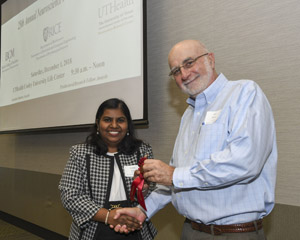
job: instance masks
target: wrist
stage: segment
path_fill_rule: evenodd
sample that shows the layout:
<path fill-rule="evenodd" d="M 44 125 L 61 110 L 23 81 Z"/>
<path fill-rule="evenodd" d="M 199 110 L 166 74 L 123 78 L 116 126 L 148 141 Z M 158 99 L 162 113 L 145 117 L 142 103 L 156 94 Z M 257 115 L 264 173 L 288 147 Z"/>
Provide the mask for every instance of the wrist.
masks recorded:
<path fill-rule="evenodd" d="M 137 209 L 138 207 L 145 216 L 145 219 L 148 217 L 146 212 L 144 208 L 140 205 L 137 205 Z"/>

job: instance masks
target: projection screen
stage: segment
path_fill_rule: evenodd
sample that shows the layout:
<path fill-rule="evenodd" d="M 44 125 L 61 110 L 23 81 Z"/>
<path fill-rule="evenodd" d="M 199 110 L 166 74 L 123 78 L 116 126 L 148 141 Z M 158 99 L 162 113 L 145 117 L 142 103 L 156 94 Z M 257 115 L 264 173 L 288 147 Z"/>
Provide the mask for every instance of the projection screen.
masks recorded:
<path fill-rule="evenodd" d="M 136 0 L 45 0 L 29 1 L 7 0 L 1 6 L 1 68 L 0 91 L 0 132 L 9 132 L 83 127 L 93 123 L 96 111 L 101 102 L 109 98 L 117 97 L 125 101 L 128 105 L 136 124 L 147 123 L 146 94 L 146 81 L 145 10 L 146 1 Z"/>

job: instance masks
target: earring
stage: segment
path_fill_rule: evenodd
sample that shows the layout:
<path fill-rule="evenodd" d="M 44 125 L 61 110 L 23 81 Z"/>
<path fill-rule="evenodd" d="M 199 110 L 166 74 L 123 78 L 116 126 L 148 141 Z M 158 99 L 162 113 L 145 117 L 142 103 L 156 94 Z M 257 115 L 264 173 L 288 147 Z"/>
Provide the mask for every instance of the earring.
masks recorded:
<path fill-rule="evenodd" d="M 127 134 L 128 137 L 130 135 L 128 131 Z"/>
<path fill-rule="evenodd" d="M 97 131 L 97 135 L 100 135 L 99 131 Z"/>

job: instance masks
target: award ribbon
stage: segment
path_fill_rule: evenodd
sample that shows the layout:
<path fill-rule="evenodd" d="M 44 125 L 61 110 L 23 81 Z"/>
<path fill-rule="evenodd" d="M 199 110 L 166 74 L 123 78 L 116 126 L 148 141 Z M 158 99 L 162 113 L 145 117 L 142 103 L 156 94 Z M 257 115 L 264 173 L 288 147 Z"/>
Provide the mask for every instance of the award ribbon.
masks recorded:
<path fill-rule="evenodd" d="M 144 199 L 142 192 L 143 187 L 144 183 L 144 180 L 142 167 L 144 163 L 144 162 L 147 158 L 146 157 L 143 157 L 139 160 L 138 164 L 140 173 L 138 177 L 136 177 L 132 183 L 131 189 L 130 196 L 131 201 L 134 201 L 134 197 L 137 189 L 137 199 L 139 204 L 147 211 Z"/>

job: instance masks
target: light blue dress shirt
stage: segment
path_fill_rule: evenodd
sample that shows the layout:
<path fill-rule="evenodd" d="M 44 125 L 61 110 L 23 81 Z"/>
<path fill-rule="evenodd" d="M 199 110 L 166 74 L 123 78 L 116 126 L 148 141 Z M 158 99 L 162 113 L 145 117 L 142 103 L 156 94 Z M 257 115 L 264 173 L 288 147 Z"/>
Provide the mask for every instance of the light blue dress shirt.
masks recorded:
<path fill-rule="evenodd" d="M 182 117 L 180 127 L 175 144 L 170 165 L 176 167 L 173 176 L 174 187 L 159 186 L 146 200 L 147 212 L 149 218 L 171 201 L 180 214 L 194 221 L 209 224 L 233 224 L 247 222 L 262 218 L 269 214 L 274 206 L 277 158 L 277 151 L 275 125 L 271 108 L 266 96 L 255 82 L 249 80 L 229 81 L 221 73 L 216 80 L 203 92 L 197 96 L 195 100 L 187 99 L 189 105 Z"/>

